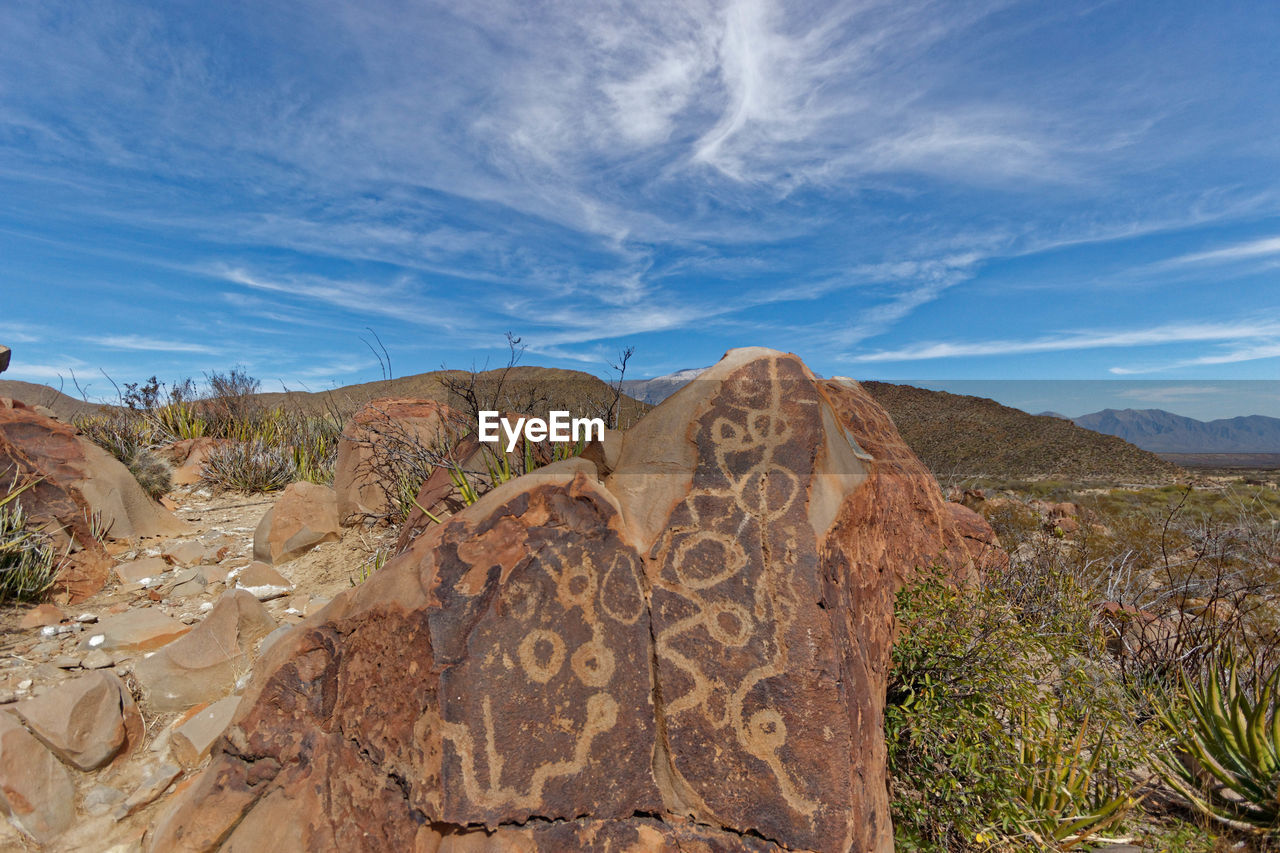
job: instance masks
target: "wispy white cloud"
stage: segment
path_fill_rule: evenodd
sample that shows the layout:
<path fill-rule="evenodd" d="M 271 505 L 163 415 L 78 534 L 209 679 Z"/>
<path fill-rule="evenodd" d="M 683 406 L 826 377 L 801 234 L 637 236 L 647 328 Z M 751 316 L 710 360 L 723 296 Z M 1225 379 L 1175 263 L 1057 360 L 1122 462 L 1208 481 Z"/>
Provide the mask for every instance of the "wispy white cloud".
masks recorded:
<path fill-rule="evenodd" d="M 1280 322 L 1245 321 L 1236 323 L 1196 324 L 1176 324 L 1140 329 L 1116 331 L 1088 331 L 1028 339 L 1011 339 L 968 342 L 931 342 L 900 349 L 860 354 L 850 360 L 860 362 L 895 362 L 957 357 L 1013 355 L 1076 350 L 1149 346 L 1204 341 L 1221 341 L 1280 336 Z M 1228 363 L 1204 361 L 1198 363 Z"/>
<path fill-rule="evenodd" d="M 1144 366 L 1113 367 L 1108 370 L 1113 374 L 1120 375 L 1130 375 L 1152 373 L 1182 368 L 1192 367 L 1233 364 L 1271 358 L 1280 358 L 1280 339 L 1271 341 L 1232 347 L 1227 350 L 1196 357 L 1165 362 L 1159 364 Z"/>
<path fill-rule="evenodd" d="M 211 354 L 218 351 L 213 347 L 188 341 L 176 341 L 131 334 L 126 335 L 87 336 L 82 339 L 88 343 L 105 348 L 117 350 Z"/>
<path fill-rule="evenodd" d="M 1239 243 L 1219 249 L 1202 252 L 1186 254 L 1175 257 L 1164 263 L 1171 265 L 1180 265 L 1231 262 L 1280 255 L 1280 236 L 1265 238 Z"/>

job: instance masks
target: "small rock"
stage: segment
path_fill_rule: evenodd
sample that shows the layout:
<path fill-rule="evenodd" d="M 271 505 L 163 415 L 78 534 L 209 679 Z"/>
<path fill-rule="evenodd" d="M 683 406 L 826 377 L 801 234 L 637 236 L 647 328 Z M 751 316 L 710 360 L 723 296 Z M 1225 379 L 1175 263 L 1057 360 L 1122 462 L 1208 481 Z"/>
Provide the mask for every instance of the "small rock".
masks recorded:
<path fill-rule="evenodd" d="M 169 571 L 170 567 L 166 561 L 159 557 L 149 557 L 118 564 L 113 569 L 123 583 L 137 583 L 142 584 Z"/>
<path fill-rule="evenodd" d="M 114 657 L 109 653 L 99 648 L 91 651 L 82 658 L 80 663 L 81 667 L 87 670 L 94 670 L 107 668 L 113 666 L 115 662 Z"/>
<path fill-rule="evenodd" d="M 194 539 L 172 544 L 162 552 L 162 557 L 171 563 L 182 566 L 191 566 L 203 561 L 206 556 L 206 547 Z"/>
<path fill-rule="evenodd" d="M 45 603 L 34 607 L 24 615 L 19 624 L 20 629 L 27 630 L 49 626 L 55 626 L 64 620 L 65 614 L 53 604 Z"/>
<path fill-rule="evenodd" d="M 241 698 L 233 695 L 224 698 L 208 706 L 174 728 L 172 734 L 172 754 L 184 767 L 191 768 L 207 757 L 214 742 L 228 726 Z"/>
<path fill-rule="evenodd" d="M 82 624 L 89 624 L 96 623 L 98 619 L 97 615 L 90 613 L 82 613 L 75 617 L 75 622 Z"/>
<path fill-rule="evenodd" d="M 255 559 L 271 564 L 279 564 L 296 558 L 320 543 L 339 540 L 341 535 L 339 523 L 337 494 L 331 487 L 306 482 L 298 482 L 289 485 L 275 504 L 264 516 L 255 531 L 253 552 Z"/>
<path fill-rule="evenodd" d="M 153 768 L 135 791 L 111 813 L 116 820 L 122 820 L 157 799 L 182 772 L 179 766 L 166 762 Z"/>
<path fill-rule="evenodd" d="M 33 680 L 29 678 L 21 680 L 18 684 L 16 688 L 20 691 L 25 691 L 30 689 L 33 683 Z"/>
<path fill-rule="evenodd" d="M 82 801 L 82 809 L 87 815 L 95 817 L 106 814 L 115 806 L 125 799 L 125 794 L 117 789 L 104 784 L 96 784 L 87 791 Z"/>
<path fill-rule="evenodd" d="M 53 665 L 61 669 L 67 670 L 81 668 L 81 658 L 76 656 L 66 655 L 61 655 L 52 661 Z"/>
<path fill-rule="evenodd" d="M 16 692 L 9 690 L 0 690 L 0 705 L 6 705 L 18 701 L 18 696 Z"/>
<path fill-rule="evenodd" d="M 104 650 L 130 650 L 145 651 L 159 648 L 185 634 L 191 629 L 156 609 L 142 608 L 115 615 L 101 621 L 80 644 L 80 648 L 87 651 L 100 648 Z"/>
<path fill-rule="evenodd" d="M 281 597 L 292 592 L 294 587 L 287 579 L 272 567 L 262 562 L 254 562 L 245 568 L 236 579 L 237 588 L 246 590 L 260 601 L 266 601 Z"/>
<path fill-rule="evenodd" d="M 75 815 L 75 787 L 68 770 L 9 713 L 0 713 L 0 803 L 18 828 L 39 843 L 47 843 L 70 827 Z"/>
<path fill-rule="evenodd" d="M 262 641 L 259 648 L 259 654 L 265 654 L 270 647 L 293 628 L 293 624 L 285 624 L 277 628 L 267 635 Z"/>
<path fill-rule="evenodd" d="M 204 593 L 207 586 L 203 578 L 197 578 L 179 584 L 174 587 L 170 594 L 172 598 L 179 600 Z"/>
<path fill-rule="evenodd" d="M 35 736 L 62 760 L 86 772 L 102 766 L 119 752 L 128 740 L 129 735 L 126 717 L 137 717 L 138 713 L 131 696 L 119 678 L 109 673 L 93 672 L 65 682 L 41 696 L 15 705 L 14 711 L 27 725 Z"/>

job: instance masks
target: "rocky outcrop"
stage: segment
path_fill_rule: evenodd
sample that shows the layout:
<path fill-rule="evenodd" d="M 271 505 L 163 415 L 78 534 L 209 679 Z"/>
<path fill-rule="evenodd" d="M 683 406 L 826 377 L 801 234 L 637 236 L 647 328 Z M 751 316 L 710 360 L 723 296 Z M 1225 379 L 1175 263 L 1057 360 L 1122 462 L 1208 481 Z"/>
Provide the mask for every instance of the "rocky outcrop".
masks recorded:
<path fill-rule="evenodd" d="M 6 346 L 0 346 L 0 373 L 3 373 L 9 367 L 11 356 L 11 349 Z"/>
<path fill-rule="evenodd" d="M 335 541 L 341 538 L 337 499 L 334 488 L 308 482 L 299 482 L 288 485 L 280 498 L 264 516 L 256 530 L 254 540 L 254 559 L 269 564 L 278 564 L 294 559 L 321 543 Z"/>
<path fill-rule="evenodd" d="M 70 559 L 58 578 L 54 593 L 76 602 L 98 590 L 106 581 L 111 562 L 94 528 L 107 537 L 121 539 L 182 533 L 188 526 L 151 500 L 143 491 L 127 468 L 104 450 L 79 435 L 72 427 L 47 417 L 21 403 L 13 401 L 0 408 L 0 498 L 30 482 L 19 500 L 31 519 L 52 535 L 60 551 L 71 549 Z"/>
<path fill-rule="evenodd" d="M 563 461 L 506 484 L 419 537 L 394 561 L 276 641 L 259 665 L 210 764 L 148 837 L 150 850 L 258 849 L 278 842 L 309 850 L 591 850 L 595 849 L 892 850 L 882 725 L 894 589 L 922 567 L 938 564 L 958 578 L 976 571 L 973 556 L 934 482 L 906 450 L 888 418 L 855 384 L 817 381 L 796 357 L 767 350 L 736 350 L 625 433 L 607 477 L 588 459 Z"/>
<path fill-rule="evenodd" d="M 338 447 L 333 486 L 336 493 L 339 520 L 344 526 L 386 517 L 389 507 L 384 483 L 390 459 L 415 447 L 426 449 L 452 447 L 456 440 L 454 424 L 459 414 L 446 405 L 429 399 L 387 398 L 374 400 L 362 407 L 346 425 Z"/>

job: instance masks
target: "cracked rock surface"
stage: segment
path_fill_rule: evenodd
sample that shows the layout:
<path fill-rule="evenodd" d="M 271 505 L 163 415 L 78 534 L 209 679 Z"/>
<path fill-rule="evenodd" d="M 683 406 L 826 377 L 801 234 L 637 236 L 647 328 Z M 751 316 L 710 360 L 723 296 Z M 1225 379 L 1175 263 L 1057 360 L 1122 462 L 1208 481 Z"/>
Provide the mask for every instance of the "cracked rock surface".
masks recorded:
<path fill-rule="evenodd" d="M 573 458 L 510 482 L 421 536 L 383 569 L 280 638 L 260 660 L 228 730 L 214 746 L 212 760 L 147 835 L 149 850 L 618 850 L 892 850 L 882 723 L 894 590 L 919 568 L 940 563 L 959 577 L 974 570 L 986 533 L 947 508 L 932 479 L 902 443 L 887 416 L 855 383 L 817 380 L 794 355 L 737 349 L 626 432 L 610 470 Z"/>

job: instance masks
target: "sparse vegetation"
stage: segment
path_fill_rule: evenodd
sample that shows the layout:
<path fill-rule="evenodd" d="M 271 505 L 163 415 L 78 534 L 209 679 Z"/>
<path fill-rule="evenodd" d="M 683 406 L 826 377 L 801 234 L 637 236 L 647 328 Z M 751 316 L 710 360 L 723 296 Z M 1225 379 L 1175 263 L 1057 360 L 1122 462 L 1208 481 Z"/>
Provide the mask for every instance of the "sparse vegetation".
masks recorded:
<path fill-rule="evenodd" d="M 8 495 L 0 499 L 0 603 L 37 601 L 51 588 L 58 569 L 59 557 L 54 546 L 47 536 L 32 528 L 21 506 L 20 495 L 35 484 L 29 483 L 24 486 L 11 489 Z"/>
<path fill-rule="evenodd" d="M 281 490 L 296 479 L 297 470 L 292 458 L 280 448 L 257 440 L 232 442 L 213 449 L 205 461 L 202 471 L 202 479 L 216 489 L 246 492 L 269 492 Z"/>

